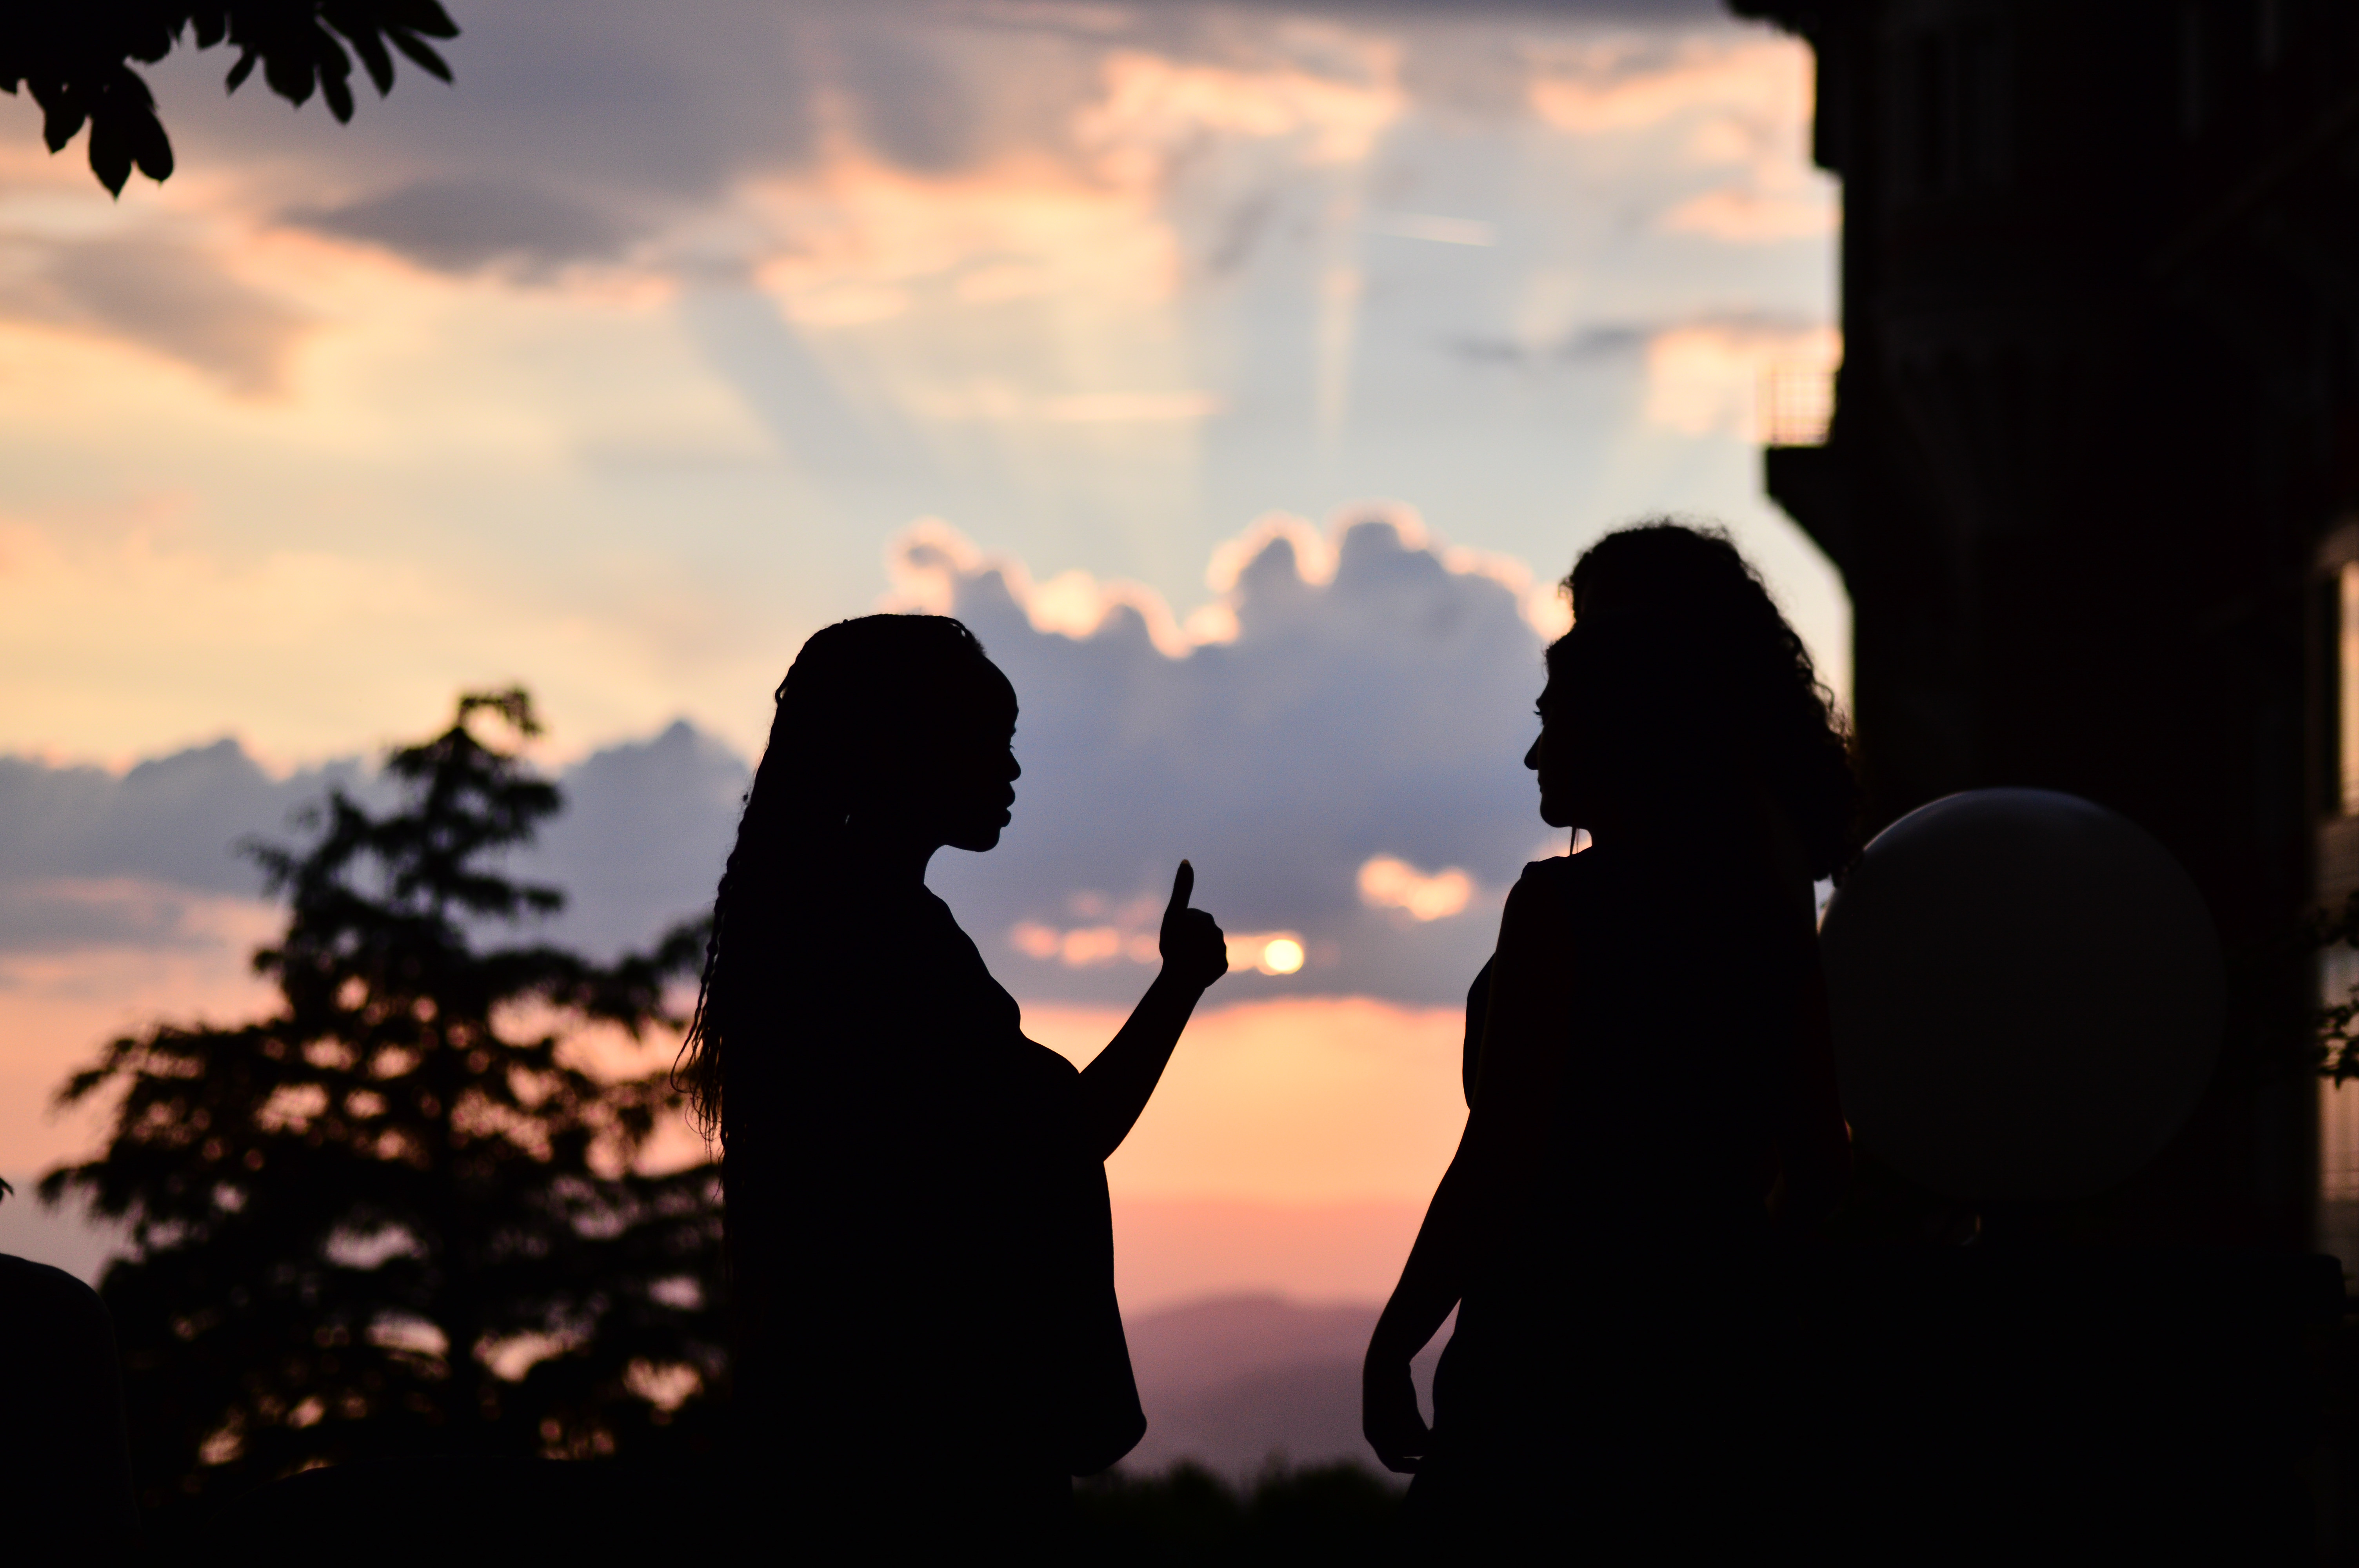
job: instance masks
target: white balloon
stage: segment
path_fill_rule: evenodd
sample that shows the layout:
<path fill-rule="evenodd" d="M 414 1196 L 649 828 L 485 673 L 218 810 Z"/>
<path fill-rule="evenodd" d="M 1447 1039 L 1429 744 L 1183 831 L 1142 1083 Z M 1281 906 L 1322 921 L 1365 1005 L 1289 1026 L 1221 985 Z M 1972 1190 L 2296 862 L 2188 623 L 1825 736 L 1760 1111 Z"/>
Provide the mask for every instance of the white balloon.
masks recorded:
<path fill-rule="evenodd" d="M 2194 884 L 2172 856 L 2143 830 L 2112 812 L 2072 795 L 2034 789 L 1985 789 L 1938 799 L 1896 822 L 1871 841 L 1827 908 L 1821 933 L 1844 1112 L 1863 1147 L 1907 1175 L 1951 1195 L 1994 1199 L 2060 1198 L 2090 1195 L 2124 1180 L 2158 1152 L 2191 1111 L 2212 1076 L 2223 1023 L 2224 981 L 2216 933 Z"/>

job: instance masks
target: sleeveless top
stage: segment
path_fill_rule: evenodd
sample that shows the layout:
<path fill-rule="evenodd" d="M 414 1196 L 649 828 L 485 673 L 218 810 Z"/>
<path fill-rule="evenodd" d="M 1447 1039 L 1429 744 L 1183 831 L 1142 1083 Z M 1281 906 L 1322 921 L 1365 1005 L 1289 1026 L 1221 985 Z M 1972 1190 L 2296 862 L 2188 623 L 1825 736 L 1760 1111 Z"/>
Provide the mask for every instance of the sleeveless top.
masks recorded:
<path fill-rule="evenodd" d="M 1602 843 L 1578 855 L 1528 864 L 1522 876 L 1564 909 L 1571 929 L 1561 973 L 1559 1090 L 1539 1177 L 1519 1199 L 1506 1238 L 1467 1286 L 1435 1395 L 1439 1433 L 1531 1444 L 1534 1426 L 1560 1424 L 1571 1406 L 1613 1400 L 1604 1346 L 1633 1375 L 1659 1355 L 1685 1355 L 1734 1264 L 1762 1245 L 1773 1098 L 1788 1059 L 1809 953 L 1768 877 L 1696 851 L 1670 864 Z M 1465 1083 L 1473 1101 L 1488 989 L 1489 966 L 1470 996 Z"/>
<path fill-rule="evenodd" d="M 724 1175 L 739 1356 L 733 1398 L 744 1445 L 788 1458 L 811 1477 L 956 1467 L 1030 1476 L 1093 1474 L 1122 1456 L 1145 1432 L 1114 1290 L 1112 1230 L 1103 1167 L 1081 1143 L 1075 1067 L 1021 1033 L 1020 1011 L 939 897 L 918 893 L 847 900 L 809 921 L 761 979 L 761 1008 L 792 1031 L 737 1032 L 730 1054 Z"/>

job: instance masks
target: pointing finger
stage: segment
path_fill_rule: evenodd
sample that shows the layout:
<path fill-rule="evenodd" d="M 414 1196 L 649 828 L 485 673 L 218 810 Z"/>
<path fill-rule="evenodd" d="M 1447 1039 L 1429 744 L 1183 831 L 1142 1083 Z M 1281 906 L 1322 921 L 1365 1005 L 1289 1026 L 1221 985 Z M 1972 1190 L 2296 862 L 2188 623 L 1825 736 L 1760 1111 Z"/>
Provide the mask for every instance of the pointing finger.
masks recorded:
<path fill-rule="evenodd" d="M 1190 862 L 1183 858 L 1176 873 L 1170 903 L 1167 910 L 1166 919 L 1187 909 L 1192 892 L 1194 874 Z"/>

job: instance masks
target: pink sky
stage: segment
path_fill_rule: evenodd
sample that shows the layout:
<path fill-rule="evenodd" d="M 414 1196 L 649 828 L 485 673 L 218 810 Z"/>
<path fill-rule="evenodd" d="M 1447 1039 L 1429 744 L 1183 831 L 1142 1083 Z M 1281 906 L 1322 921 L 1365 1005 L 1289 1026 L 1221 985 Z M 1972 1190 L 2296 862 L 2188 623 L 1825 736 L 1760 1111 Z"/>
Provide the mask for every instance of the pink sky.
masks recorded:
<path fill-rule="evenodd" d="M 281 773 L 428 730 L 462 687 L 524 680 L 552 719 L 552 767 L 686 718 L 744 758 L 757 750 L 777 675 L 816 625 L 1003 576 L 1040 670 L 1129 605 L 1171 665 L 1237 637 L 1238 573 L 1281 536 L 1313 589 L 1332 577 L 1342 519 L 1385 516 L 1443 598 L 1506 584 L 1530 629 L 1559 613 L 1546 589 L 1582 542 L 1659 509 L 1725 520 L 1842 685 L 1849 611 L 1832 571 L 1758 493 L 1754 396 L 1766 368 L 1832 364 L 1833 187 L 1808 164 L 1809 56 L 1797 42 L 1701 8 L 1435 9 L 892 3 L 781 7 L 459 5 L 452 89 L 412 74 L 342 127 L 248 91 L 222 98 L 223 56 L 178 57 L 152 73 L 181 163 L 108 200 L 73 150 L 48 157 L 29 103 L 0 100 L 0 755 L 115 769 L 224 734 Z M 1335 846 L 1301 910 L 1255 881 L 1250 845 L 1195 842 L 1211 908 L 1266 938 L 1343 922 L 1298 974 L 1223 981 L 1111 1174 L 1132 1304 L 1256 1285 L 1324 1299 L 1381 1295 L 1461 1125 L 1456 1005 L 1513 870 L 1544 838 L 1519 816 L 1523 665 L 1500 680 L 1489 850 L 1419 849 L 1420 803 L 1393 838 Z M 241 1017 L 263 1000 L 244 965 L 276 917 L 247 898 L 75 871 L 12 872 L 0 822 L 0 897 L 103 907 L 158 937 L 0 946 L 0 1172 L 18 1181 L 86 1146 L 90 1125 L 46 1114 L 54 1084 L 110 1033 L 162 1017 Z M 1118 957 L 1129 870 L 1021 888 L 957 867 L 943 883 L 1042 1040 L 1079 1060 L 1112 1032 L 1115 992 L 1148 974 Z M 1266 659 L 1201 700 L 1241 713 L 1294 677 Z M 0 1207 L 0 1249 L 68 1246 L 20 1200 Z M 938 542 L 968 575 L 911 571 L 914 538 Z M 1406 732 L 1344 782 L 1437 748 Z"/>

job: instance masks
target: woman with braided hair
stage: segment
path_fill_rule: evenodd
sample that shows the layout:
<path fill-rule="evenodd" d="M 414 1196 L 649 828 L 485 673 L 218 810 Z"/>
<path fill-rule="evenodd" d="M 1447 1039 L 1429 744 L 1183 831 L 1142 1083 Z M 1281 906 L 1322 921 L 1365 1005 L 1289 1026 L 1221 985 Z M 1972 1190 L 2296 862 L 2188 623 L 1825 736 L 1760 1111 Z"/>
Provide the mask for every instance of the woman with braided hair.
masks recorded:
<path fill-rule="evenodd" d="M 815 1535 L 864 1562 L 1009 1546 L 1054 1552 L 1070 1504 L 1070 1477 L 1106 1468 L 1145 1432 L 1113 1289 L 1112 1241 L 1103 1164 L 1141 1113 L 1201 993 L 1227 968 L 1221 929 L 1188 902 L 1193 872 L 1183 860 L 1161 927 L 1163 969 L 1117 1037 L 1082 1072 L 1022 1034 L 1019 1011 L 924 879 L 930 857 L 944 846 L 982 853 L 996 845 L 1015 797 L 1016 693 L 965 626 L 947 617 L 879 614 L 828 626 L 807 642 L 777 692 L 777 710 L 718 894 L 704 980 L 680 1072 L 706 1127 L 723 1140 L 734 1328 L 733 1387 L 745 1527 L 807 1545 Z"/>

